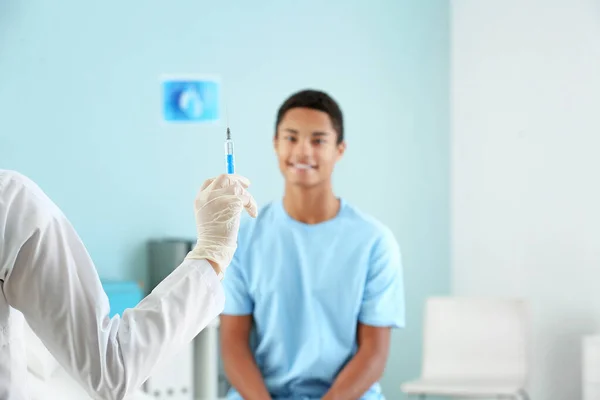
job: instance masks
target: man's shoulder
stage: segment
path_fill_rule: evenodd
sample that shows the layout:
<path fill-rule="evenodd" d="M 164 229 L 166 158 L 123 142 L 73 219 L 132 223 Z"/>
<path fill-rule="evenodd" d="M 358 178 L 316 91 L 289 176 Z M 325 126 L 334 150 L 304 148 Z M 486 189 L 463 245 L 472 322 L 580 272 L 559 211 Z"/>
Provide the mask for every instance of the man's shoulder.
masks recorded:
<path fill-rule="evenodd" d="M 374 216 L 363 211 L 356 206 L 346 202 L 344 203 L 345 210 L 345 223 L 349 225 L 353 232 L 360 231 L 372 236 L 379 237 L 387 237 L 391 235 L 393 236 L 392 230 L 380 220 Z"/>
<path fill-rule="evenodd" d="M 346 203 L 346 225 L 341 232 L 346 232 L 350 239 L 365 245 L 369 252 L 382 253 L 386 253 L 390 252 L 399 254 L 401 251 L 401 247 L 394 233 L 390 227 L 374 216 L 361 210 L 357 207 Z"/>

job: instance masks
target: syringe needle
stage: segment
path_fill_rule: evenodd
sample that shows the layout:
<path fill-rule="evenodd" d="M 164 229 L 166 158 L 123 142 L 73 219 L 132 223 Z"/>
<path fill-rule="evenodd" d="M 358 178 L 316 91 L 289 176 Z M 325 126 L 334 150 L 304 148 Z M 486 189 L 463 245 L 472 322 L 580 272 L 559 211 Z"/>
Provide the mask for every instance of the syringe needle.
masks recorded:
<path fill-rule="evenodd" d="M 226 163 L 227 174 L 235 174 L 234 151 L 234 145 L 233 141 L 231 137 L 231 132 L 229 126 L 228 114 L 227 97 L 225 100 L 226 124 L 226 139 L 225 143 Z"/>

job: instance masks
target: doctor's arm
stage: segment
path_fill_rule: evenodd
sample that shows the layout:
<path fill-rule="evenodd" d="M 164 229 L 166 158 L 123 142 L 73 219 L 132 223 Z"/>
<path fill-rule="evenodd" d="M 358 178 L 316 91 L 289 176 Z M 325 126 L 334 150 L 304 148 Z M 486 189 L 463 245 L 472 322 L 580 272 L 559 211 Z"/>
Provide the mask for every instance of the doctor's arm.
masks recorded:
<path fill-rule="evenodd" d="M 373 249 L 373 253 L 367 276 L 357 327 L 357 352 L 339 373 L 330 389 L 324 397 L 325 400 L 352 399 L 360 399 L 366 391 L 382 377 L 387 360 L 390 347 L 391 328 L 404 326 L 404 305 L 403 280 L 400 249 L 391 231 L 385 230 Z"/>
<path fill-rule="evenodd" d="M 217 274 L 206 260 L 185 260 L 144 299 L 134 308 L 126 310 L 121 317 L 109 318 L 109 304 L 94 266 L 82 242 L 65 216 L 36 186 L 27 183 L 15 191 L 0 208 L 4 217 L 5 231 L 9 232 L 4 244 L 9 255 L 0 260 L 0 270 L 4 293 L 9 304 L 22 313 L 33 330 L 59 362 L 86 390 L 94 399 L 123 399 L 138 389 L 150 375 L 153 368 L 159 361 L 183 348 L 222 311 L 224 296 Z"/>

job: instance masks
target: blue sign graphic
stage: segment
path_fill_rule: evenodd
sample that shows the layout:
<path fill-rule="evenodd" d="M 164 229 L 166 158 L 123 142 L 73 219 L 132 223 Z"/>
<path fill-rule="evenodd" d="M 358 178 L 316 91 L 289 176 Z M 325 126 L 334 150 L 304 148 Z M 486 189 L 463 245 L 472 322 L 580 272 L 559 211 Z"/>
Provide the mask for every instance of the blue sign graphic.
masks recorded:
<path fill-rule="evenodd" d="M 194 123 L 219 122 L 219 83 L 214 80 L 176 79 L 163 80 L 163 114 L 165 121 L 172 122 L 189 122 Z"/>

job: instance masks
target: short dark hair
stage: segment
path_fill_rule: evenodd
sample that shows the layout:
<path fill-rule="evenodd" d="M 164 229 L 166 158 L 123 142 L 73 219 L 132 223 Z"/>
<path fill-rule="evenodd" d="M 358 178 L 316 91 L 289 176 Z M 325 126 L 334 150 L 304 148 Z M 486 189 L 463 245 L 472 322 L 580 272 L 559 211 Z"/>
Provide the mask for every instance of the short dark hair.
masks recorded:
<path fill-rule="evenodd" d="M 290 109 L 297 108 L 308 108 L 324 112 L 329 115 L 332 125 L 337 134 L 337 144 L 343 143 L 344 137 L 343 115 L 341 109 L 336 101 L 331 96 L 324 92 L 310 89 L 306 89 L 292 94 L 281 106 L 278 111 L 275 127 L 275 136 L 277 136 L 277 131 L 278 127 L 285 115 Z"/>

